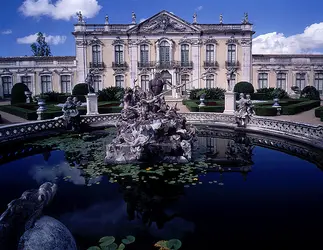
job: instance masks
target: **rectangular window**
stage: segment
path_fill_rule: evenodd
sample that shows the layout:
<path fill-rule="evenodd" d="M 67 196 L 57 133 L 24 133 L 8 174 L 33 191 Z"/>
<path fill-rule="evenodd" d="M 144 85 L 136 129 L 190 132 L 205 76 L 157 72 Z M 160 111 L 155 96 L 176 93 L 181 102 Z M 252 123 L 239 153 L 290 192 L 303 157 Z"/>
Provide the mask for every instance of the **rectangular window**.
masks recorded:
<path fill-rule="evenodd" d="M 124 76 L 122 75 L 118 75 L 115 77 L 116 87 L 124 87 Z"/>
<path fill-rule="evenodd" d="M 181 45 L 181 62 L 182 66 L 188 66 L 189 62 L 189 45 L 185 44 Z"/>
<path fill-rule="evenodd" d="M 148 45 L 144 44 L 146 45 L 141 45 L 140 48 L 140 63 L 145 65 L 143 65 L 143 66 L 147 65 L 149 60 L 149 49 Z"/>
<path fill-rule="evenodd" d="M 96 93 L 100 90 L 101 82 L 101 77 L 100 75 L 96 75 L 93 77 L 93 81 L 94 87 L 93 85 L 94 90 Z"/>
<path fill-rule="evenodd" d="M 32 92 L 32 85 L 31 76 L 21 76 L 21 82 L 27 86 L 30 92 L 31 90 Z"/>
<path fill-rule="evenodd" d="M 323 95 L 323 72 L 319 72 L 321 73 L 315 73 L 314 80 L 314 84 L 315 88 L 319 91 L 320 95 Z"/>
<path fill-rule="evenodd" d="M 232 74 L 231 78 L 230 79 L 230 87 L 231 89 L 229 90 L 233 90 L 236 83 L 236 74 Z"/>
<path fill-rule="evenodd" d="M 187 87 L 188 88 L 190 87 L 188 86 L 189 80 L 189 75 L 185 74 L 183 75 L 181 75 L 181 84 L 185 84 L 184 83 L 186 84 L 182 86 L 181 89 L 182 94 L 186 94 Z"/>
<path fill-rule="evenodd" d="M 211 63 L 215 62 L 214 61 L 214 46 L 213 44 L 210 44 L 206 45 L 206 62 Z"/>
<path fill-rule="evenodd" d="M 277 88 L 279 88 L 285 90 L 286 90 L 286 73 L 278 73 L 277 76 Z"/>
<path fill-rule="evenodd" d="M 234 44 L 229 44 L 228 47 L 228 63 L 235 63 L 236 59 L 236 45 Z"/>
<path fill-rule="evenodd" d="M 144 90 L 148 90 L 149 86 L 149 76 L 147 75 L 142 75 L 141 78 L 141 89 Z"/>
<path fill-rule="evenodd" d="M 116 45 L 115 48 L 115 62 L 118 66 L 119 63 L 119 65 L 124 63 L 123 52 L 123 46 L 121 45 Z"/>
<path fill-rule="evenodd" d="M 210 76 L 209 74 L 206 78 L 206 88 L 213 88 L 215 87 L 214 80 L 214 76 L 212 73 Z"/>
<path fill-rule="evenodd" d="M 168 43 L 169 42 L 163 41 L 160 45 L 159 49 L 160 51 L 160 63 L 163 65 L 167 66 L 170 62 L 170 47 Z"/>
<path fill-rule="evenodd" d="M 300 91 L 304 89 L 305 85 L 305 73 L 296 73 L 296 81 L 295 85 L 298 86 Z"/>
<path fill-rule="evenodd" d="M 268 73 L 259 73 L 258 76 L 258 86 L 259 90 L 261 88 L 268 88 Z"/>
<path fill-rule="evenodd" d="M 92 46 L 92 54 L 93 64 L 97 66 L 100 62 L 101 64 L 101 54 L 100 47 L 99 45 L 96 45 Z"/>
<path fill-rule="evenodd" d="M 51 86 L 51 76 L 47 75 L 43 75 L 45 76 L 41 76 L 41 93 L 45 93 L 50 92 L 52 91 Z"/>
<path fill-rule="evenodd" d="M 9 97 L 11 95 L 12 83 L 12 77 L 10 76 L 3 76 L 2 79 L 3 93 L 4 97 Z"/>
<path fill-rule="evenodd" d="M 64 93 L 71 93 L 71 76 L 69 75 L 62 75 L 61 78 L 61 92 Z"/>

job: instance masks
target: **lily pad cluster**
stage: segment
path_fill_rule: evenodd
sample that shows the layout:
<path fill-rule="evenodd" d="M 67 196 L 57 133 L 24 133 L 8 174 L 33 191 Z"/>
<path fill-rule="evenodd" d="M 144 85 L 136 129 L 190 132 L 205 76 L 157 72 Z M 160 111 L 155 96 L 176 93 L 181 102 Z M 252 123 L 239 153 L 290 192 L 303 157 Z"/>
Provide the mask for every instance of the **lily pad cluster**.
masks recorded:
<path fill-rule="evenodd" d="M 182 242 L 180 240 L 176 239 L 172 239 L 167 241 L 164 240 L 158 241 L 154 246 L 161 250 L 177 250 L 181 248 L 182 244 Z"/>
<path fill-rule="evenodd" d="M 114 236 L 108 236 L 102 237 L 99 241 L 99 246 L 93 246 L 87 249 L 90 250 L 122 250 L 126 248 L 126 246 L 135 242 L 135 237 L 130 235 L 120 241 L 123 243 L 117 244 Z"/>

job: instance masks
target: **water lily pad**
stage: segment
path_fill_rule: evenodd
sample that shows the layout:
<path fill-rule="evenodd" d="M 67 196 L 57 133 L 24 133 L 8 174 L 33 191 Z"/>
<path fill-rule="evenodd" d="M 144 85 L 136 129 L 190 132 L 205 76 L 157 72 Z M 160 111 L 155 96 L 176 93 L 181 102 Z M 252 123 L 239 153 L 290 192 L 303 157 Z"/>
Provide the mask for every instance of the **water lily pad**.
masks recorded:
<path fill-rule="evenodd" d="M 100 245 L 102 250 L 117 250 L 118 249 L 118 245 L 116 243 L 112 243 L 111 245 L 106 246 L 102 246 L 102 244 Z"/>
<path fill-rule="evenodd" d="M 86 250 L 101 250 L 100 247 L 94 246 L 91 247 Z"/>
<path fill-rule="evenodd" d="M 121 250 L 125 249 L 125 245 L 122 243 L 121 243 L 118 248 L 117 250 Z"/>
<path fill-rule="evenodd" d="M 135 237 L 130 235 L 131 236 L 127 236 L 126 239 L 122 239 L 122 243 L 126 245 L 129 244 L 133 243 L 135 241 Z"/>
<path fill-rule="evenodd" d="M 115 237 L 111 236 L 104 236 L 106 237 L 102 237 L 99 241 L 99 243 L 103 243 L 101 244 L 99 245 L 105 247 L 110 245 L 115 242 Z"/>
<path fill-rule="evenodd" d="M 172 239 L 167 242 L 167 246 L 168 248 L 176 250 L 181 248 L 182 244 L 182 242 L 180 240 L 176 239 Z"/>

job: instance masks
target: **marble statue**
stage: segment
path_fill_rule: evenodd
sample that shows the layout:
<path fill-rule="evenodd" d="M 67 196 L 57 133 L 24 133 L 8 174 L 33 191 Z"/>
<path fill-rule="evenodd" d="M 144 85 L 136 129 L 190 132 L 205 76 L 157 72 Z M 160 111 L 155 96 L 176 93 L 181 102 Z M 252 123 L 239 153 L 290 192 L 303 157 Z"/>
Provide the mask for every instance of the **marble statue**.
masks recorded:
<path fill-rule="evenodd" d="M 245 13 L 244 14 L 243 24 L 248 24 L 249 22 L 248 17 L 248 13 L 247 12 Z"/>
<path fill-rule="evenodd" d="M 136 22 L 136 16 L 135 12 L 132 12 L 132 23 L 135 24 Z"/>
<path fill-rule="evenodd" d="M 223 24 L 223 15 L 221 13 L 219 19 L 220 20 L 220 24 Z"/>
<path fill-rule="evenodd" d="M 88 74 L 87 75 L 85 81 L 87 85 L 88 83 L 88 89 L 89 93 L 92 93 L 94 82 L 94 73 L 90 70 Z"/>
<path fill-rule="evenodd" d="M 197 13 L 195 12 L 193 16 L 193 24 L 196 24 L 197 22 Z"/>
<path fill-rule="evenodd" d="M 84 22 L 82 12 L 80 11 L 76 13 L 76 14 L 78 18 L 78 23 L 83 23 Z"/>
<path fill-rule="evenodd" d="M 78 101 L 77 97 L 67 97 L 67 99 L 65 103 L 62 108 L 63 115 L 62 117 L 65 122 L 65 125 L 67 129 L 71 129 L 74 131 L 79 129 L 80 125 L 80 115 L 78 109 L 82 104 L 80 101 Z"/>
<path fill-rule="evenodd" d="M 254 107 L 250 98 L 250 96 L 248 93 L 246 96 L 247 99 L 245 99 L 245 97 L 243 93 L 240 93 L 240 99 L 238 102 L 238 109 L 239 110 L 235 111 L 235 116 L 236 122 L 239 127 L 246 127 L 246 126 L 249 122 L 252 116 L 255 114 Z"/>
<path fill-rule="evenodd" d="M 105 17 L 105 24 L 109 24 L 109 16 L 107 14 Z"/>
<path fill-rule="evenodd" d="M 105 161 L 108 163 L 128 163 L 148 161 L 165 162 L 179 162 L 183 163 L 191 161 L 191 156 L 192 146 L 195 139 L 195 128 L 187 125 L 185 118 L 178 114 L 176 105 L 173 107 L 168 106 L 165 100 L 163 91 L 163 86 L 169 83 L 161 78 L 158 72 L 149 83 L 149 90 L 145 91 L 136 86 L 132 89 L 126 89 L 124 96 L 124 103 L 121 115 L 116 125 L 117 129 L 117 136 L 107 147 Z"/>
<path fill-rule="evenodd" d="M 43 215 L 43 209 L 51 202 L 55 195 L 57 188 L 56 184 L 46 182 L 39 187 L 39 189 L 25 191 L 21 197 L 10 202 L 7 209 L 0 217 L 0 249 L 37 250 L 50 250 L 57 249 L 76 250 L 77 248 L 74 238 L 68 229 L 59 221 L 51 217 Z"/>

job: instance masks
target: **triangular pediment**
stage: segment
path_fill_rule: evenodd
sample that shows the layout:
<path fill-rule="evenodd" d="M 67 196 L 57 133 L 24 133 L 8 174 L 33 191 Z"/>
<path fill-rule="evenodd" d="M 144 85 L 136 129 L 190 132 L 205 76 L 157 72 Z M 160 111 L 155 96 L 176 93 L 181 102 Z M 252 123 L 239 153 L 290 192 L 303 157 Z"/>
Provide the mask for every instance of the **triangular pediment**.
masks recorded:
<path fill-rule="evenodd" d="M 167 11 L 162 11 L 157 14 L 146 20 L 136 25 L 128 30 L 128 33 L 147 33 L 151 34 L 166 33 L 191 33 L 200 32 L 200 29 L 196 26 L 186 21 Z"/>

